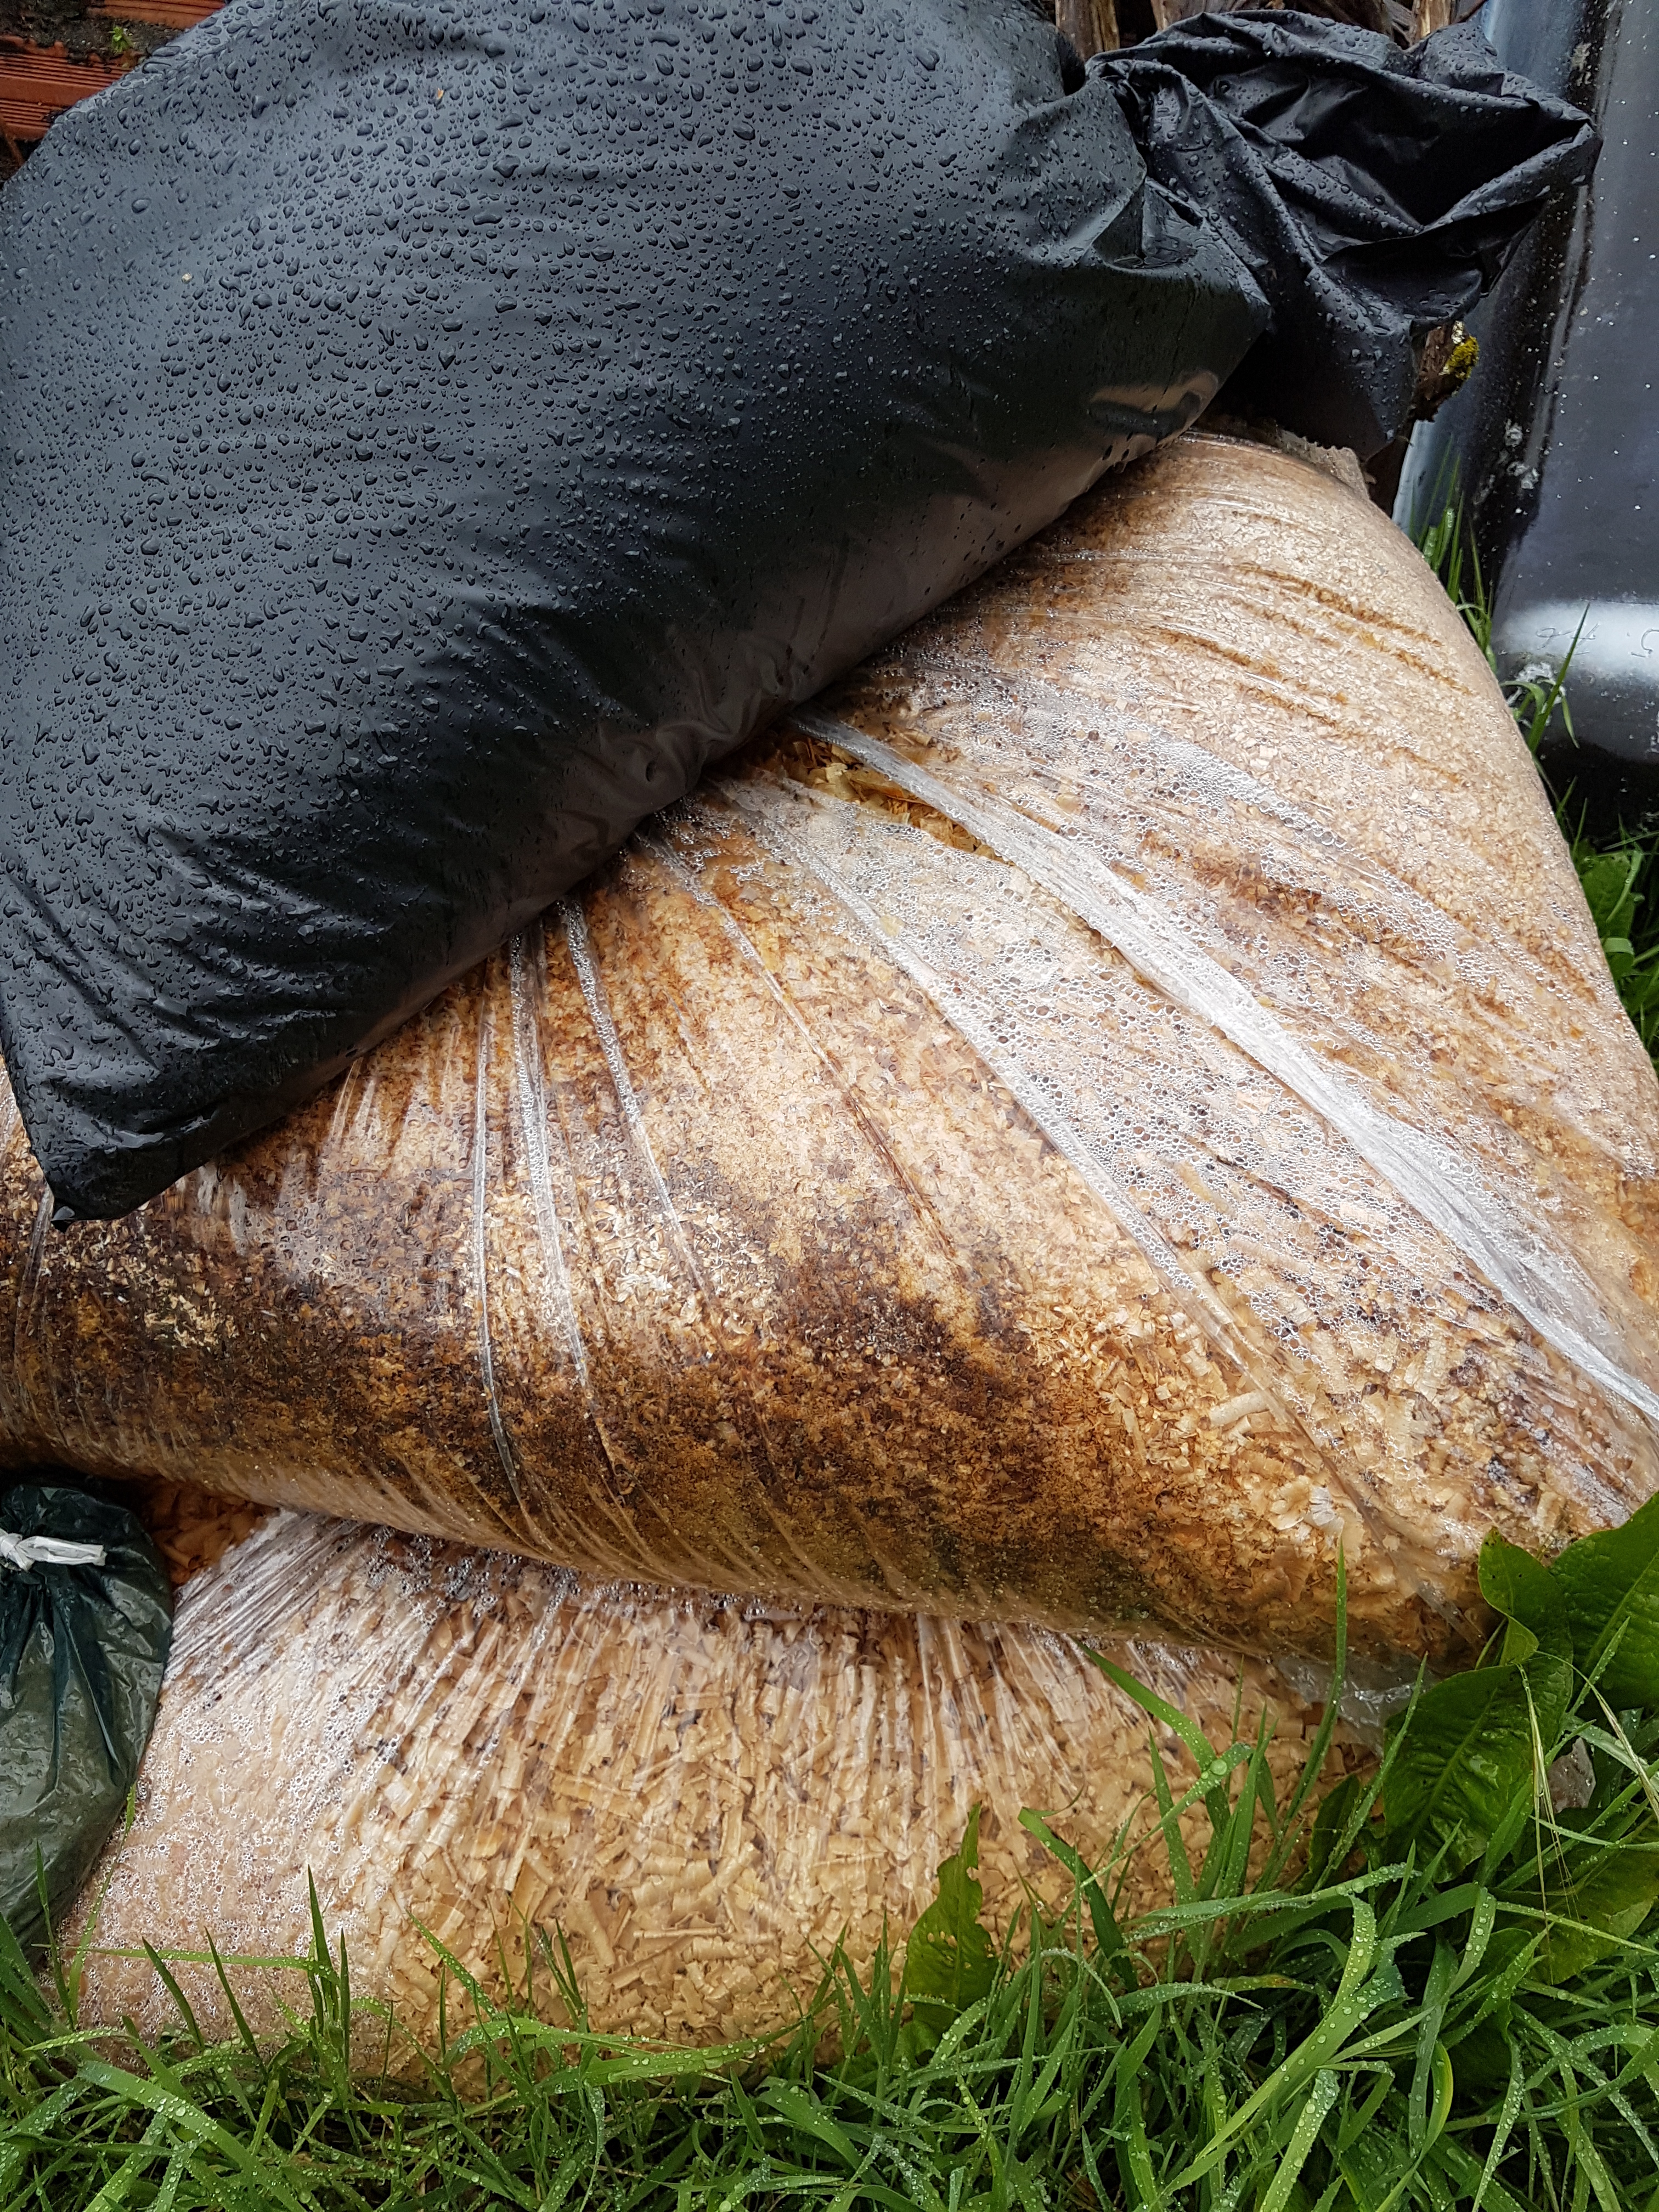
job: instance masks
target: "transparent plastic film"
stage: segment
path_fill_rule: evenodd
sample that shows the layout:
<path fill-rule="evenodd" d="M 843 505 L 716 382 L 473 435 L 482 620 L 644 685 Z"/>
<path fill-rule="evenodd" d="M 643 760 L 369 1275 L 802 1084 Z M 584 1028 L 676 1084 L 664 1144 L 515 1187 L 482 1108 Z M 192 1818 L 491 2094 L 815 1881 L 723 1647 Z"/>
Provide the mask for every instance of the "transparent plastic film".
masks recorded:
<path fill-rule="evenodd" d="M 1555 1348 L 1603 1386 L 1651 1417 L 1659 1415 L 1659 1391 L 1626 1367 L 1624 1338 L 1602 1311 L 1595 1286 L 1537 1220 L 1526 1220 L 1504 1193 L 1484 1186 L 1475 1162 L 1370 1100 L 1328 1061 L 1313 1054 L 1183 927 L 1176 910 L 1159 905 L 1100 860 L 1082 831 L 1032 822 L 995 799 L 969 796 L 835 716 L 803 712 L 794 725 L 846 750 L 913 797 L 983 839 L 1112 946 L 1136 972 L 1180 1010 L 1215 1030 L 1325 1121 L 1433 1228 L 1465 1256 Z M 1018 704 L 1058 705 L 1030 696 L 1036 687 L 1019 686 Z M 1634 1347 L 1639 1364 L 1652 1366 L 1648 1346 L 1639 1340 Z M 1087 715 L 1093 702 L 1079 702 L 1073 713 Z"/>
<path fill-rule="evenodd" d="M 1192 1644 L 1328 1656 L 1340 1553 L 1358 1650 L 1396 1668 L 1480 1634 L 1474 1560 L 1489 1527 L 1540 1549 L 1621 1516 L 1654 1490 L 1659 1087 L 1621 1011 L 1532 763 L 1462 622 L 1405 540 L 1337 475 L 1262 444 L 1184 440 L 1082 501 L 1064 522 L 652 823 L 608 866 L 292 1116 L 120 1222 L 59 1230 L 20 1133 L 0 1156 L 3 1449 L 15 1459 L 151 1476 L 535 1555 L 596 1577 L 1111 1633 L 1149 1624 Z"/>
<path fill-rule="evenodd" d="M 526 1948 L 563 1932 L 595 2025 L 661 2036 L 731 2037 L 793 2021 L 839 1938 L 863 1971 L 885 1930 L 899 1947 L 977 1803 L 988 1919 L 1000 1930 L 1032 1888 L 1054 1904 L 1064 1879 L 1018 1818 L 1034 1807 L 1093 1858 L 1155 1824 L 1148 1718 L 1069 1642 L 1042 1631 L 592 1584 L 538 1563 L 294 1515 L 277 1516 L 181 1594 L 176 1643 L 130 1830 L 95 1871 L 69 1941 L 79 1941 L 100 1892 L 82 1994 L 82 2020 L 161 2026 L 169 2002 L 142 1948 L 196 1954 L 173 1966 L 204 2030 L 236 2032 L 206 1953 L 210 1936 L 257 2030 L 269 2033 L 304 1990 L 297 1976 L 240 1962 L 303 1955 L 310 1946 L 308 1875 L 332 1940 L 344 1939 L 356 1994 L 393 2002 L 410 2031 L 435 2033 L 437 1960 L 422 1927 L 499 1995 L 504 1960 L 522 1990 Z M 1318 1714 L 1262 1667 L 1140 1644 L 1114 1655 L 1224 1744 L 1272 1710 L 1279 1731 L 1269 1755 L 1281 1791 L 1300 1769 Z M 1125 1909 L 1165 1902 L 1157 1842 L 1133 1859 Z M 1193 1769 L 1173 1730 L 1158 1728 L 1160 1751 L 1180 1788 Z M 1364 1757 L 1352 1745 L 1332 1753 L 1328 1779 Z M 550 2011 L 554 1991 L 544 1962 L 538 1997 Z M 466 2000 L 451 1987 L 451 2033 Z"/>

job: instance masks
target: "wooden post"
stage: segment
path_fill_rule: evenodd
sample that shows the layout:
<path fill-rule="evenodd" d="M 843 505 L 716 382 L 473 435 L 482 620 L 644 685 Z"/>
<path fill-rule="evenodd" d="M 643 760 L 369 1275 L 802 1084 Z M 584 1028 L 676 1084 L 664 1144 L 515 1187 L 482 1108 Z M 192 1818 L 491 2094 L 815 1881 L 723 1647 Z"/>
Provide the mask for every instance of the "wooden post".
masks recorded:
<path fill-rule="evenodd" d="M 1117 51 L 1120 44 L 1115 0 L 1058 0 L 1057 24 L 1083 59 L 1096 52 Z"/>

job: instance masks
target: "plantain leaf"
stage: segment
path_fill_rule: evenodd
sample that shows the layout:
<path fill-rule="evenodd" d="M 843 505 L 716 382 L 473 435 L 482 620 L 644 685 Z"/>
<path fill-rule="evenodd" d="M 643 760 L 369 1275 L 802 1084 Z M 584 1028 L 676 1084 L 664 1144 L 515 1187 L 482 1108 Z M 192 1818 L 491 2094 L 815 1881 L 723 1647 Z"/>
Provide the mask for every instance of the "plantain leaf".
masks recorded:
<path fill-rule="evenodd" d="M 1540 1758 L 1548 1759 L 1572 1697 L 1572 1636 L 1565 1595 L 1549 1569 L 1492 1530 L 1483 1543 L 1478 1568 L 1482 1595 L 1504 1620 L 1501 1643 L 1488 1663 L 1429 1688 L 1395 1727 L 1401 1738 L 1385 1784 L 1389 1846 L 1400 1851 L 1414 1844 L 1421 1859 L 1444 1852 L 1444 1871 L 1449 1874 L 1482 1855 L 1532 1805 Z"/>
<path fill-rule="evenodd" d="M 1603 853 L 1579 869 L 1580 881 L 1601 939 L 1625 937 L 1643 900 L 1635 887 L 1645 855 L 1638 844 Z"/>
<path fill-rule="evenodd" d="M 1487 1602 L 1505 1617 L 1506 1626 L 1499 1663 L 1522 1663 L 1538 1655 L 1565 1661 L 1572 1657 L 1571 1632 L 1562 1589 L 1549 1569 L 1528 1553 L 1506 1541 L 1494 1528 L 1483 1542 L 1479 1565 L 1480 1587 Z"/>
<path fill-rule="evenodd" d="M 1659 1497 L 1646 1503 L 1620 1527 L 1578 1540 L 1558 1556 L 1550 1571 L 1562 1595 L 1577 1665 L 1586 1674 L 1594 1672 L 1611 1651 L 1598 1683 L 1602 1693 L 1614 1707 L 1659 1705 Z"/>
<path fill-rule="evenodd" d="M 1443 1871 L 1448 1875 L 1480 1856 L 1521 1796 L 1530 1797 L 1534 1777 L 1533 1714 L 1526 1672 L 1518 1666 L 1499 1665 L 1449 1678 L 1425 1692 L 1395 1726 L 1403 1735 L 1383 1785 L 1389 1848 L 1402 1854 L 1407 1845 L 1416 1844 L 1420 1862 L 1445 1850 Z M 1542 1663 L 1558 1674 L 1569 1674 L 1562 1662 L 1552 1660 Z"/>
<path fill-rule="evenodd" d="M 1620 1948 L 1621 1942 L 1635 1936 L 1659 1899 L 1659 1847 L 1625 1849 L 1607 1852 L 1576 1882 L 1569 1879 L 1552 1883 L 1547 1903 L 1551 1912 L 1573 1925 L 1552 1924 L 1533 1971 L 1533 1978 L 1558 1986 Z"/>
<path fill-rule="evenodd" d="M 953 2017 L 989 1993 L 994 1979 L 996 1953 L 980 1918 L 983 1903 L 982 1887 L 977 1878 L 979 1806 L 971 1808 L 962 1848 L 939 1866 L 937 1895 L 915 1922 L 908 1942 L 902 1984 L 904 1996 L 936 2015 L 941 2011 Z"/>

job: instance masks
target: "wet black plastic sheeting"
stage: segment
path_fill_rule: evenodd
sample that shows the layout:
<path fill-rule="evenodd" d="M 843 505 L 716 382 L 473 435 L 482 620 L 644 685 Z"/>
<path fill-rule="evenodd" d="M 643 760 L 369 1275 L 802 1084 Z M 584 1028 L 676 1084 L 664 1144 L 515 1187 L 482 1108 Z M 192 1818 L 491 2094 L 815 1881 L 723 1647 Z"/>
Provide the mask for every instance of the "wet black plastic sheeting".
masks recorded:
<path fill-rule="evenodd" d="M 1462 314 L 1497 280 L 1520 229 L 1569 176 L 1587 174 L 1596 153 L 1593 131 L 1498 65 L 1476 21 L 1447 30 L 1402 52 L 1387 40 L 1302 17 L 1204 15 L 1129 52 L 1091 64 L 1115 88 L 1153 179 L 1204 212 L 1249 269 L 1271 306 L 1272 324 L 1229 384 L 1226 405 L 1269 416 L 1319 442 L 1352 447 L 1364 459 L 1384 447 L 1409 417 L 1416 375 L 1415 342 Z"/>
<path fill-rule="evenodd" d="M 1469 387 L 1414 438 L 1395 513 L 1407 526 L 1454 491 L 1464 498 L 1493 603 L 1493 647 L 1505 677 L 1559 670 L 1571 653 L 1567 687 L 1577 743 L 1559 724 L 1542 756 L 1552 784 L 1597 834 L 1659 817 L 1659 380 L 1654 365 L 1659 334 L 1659 15 L 1650 0 L 1489 0 L 1482 19 L 1504 57 L 1593 110 L 1606 141 L 1590 192 L 1551 209 L 1473 322 L 1483 351 Z"/>
<path fill-rule="evenodd" d="M 70 1488 L 44 1484 L 15 1486 L 0 1501 L 0 1912 L 25 1946 L 38 1943 L 46 1932 L 40 1885 L 55 1920 L 72 1899 L 123 1814 L 152 1729 L 171 1637 L 172 1593 L 164 1563 L 134 1516 L 127 1509 Z M 57 1564 L 29 1558 L 42 1537 L 74 1547 L 103 1547 L 102 1564 Z"/>
<path fill-rule="evenodd" d="M 1462 61 L 1406 66 L 1386 39 L 1291 17 L 1200 24 L 1079 72 L 1024 0 L 617 0 L 553 7 L 237 0 L 104 97 L 70 114 L 0 198 L 0 1044 L 61 1218 L 122 1212 L 308 1093 L 592 867 L 717 758 L 1040 528 L 1101 473 L 1187 425 L 1273 323 L 1261 374 L 1289 427 L 1364 446 L 1390 429 L 1389 394 L 1409 388 L 1413 331 L 1471 302 L 1505 234 L 1588 158 L 1578 118 Z M 1387 132 L 1367 131 L 1356 100 L 1389 87 Z M 82 395 L 76 435 L 62 436 L 64 391 Z"/>

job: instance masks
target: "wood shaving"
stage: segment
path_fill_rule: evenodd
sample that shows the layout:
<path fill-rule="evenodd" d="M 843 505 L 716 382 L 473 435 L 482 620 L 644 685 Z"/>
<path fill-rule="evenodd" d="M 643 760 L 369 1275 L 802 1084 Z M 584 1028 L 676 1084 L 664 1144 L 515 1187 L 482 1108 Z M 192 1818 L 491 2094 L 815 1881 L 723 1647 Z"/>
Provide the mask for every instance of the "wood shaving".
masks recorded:
<path fill-rule="evenodd" d="M 1474 1565 L 1488 1528 L 1541 1550 L 1620 1518 L 1659 1486 L 1659 1085 L 1619 1000 L 1533 763 L 1459 616 L 1393 525 L 1327 472 L 1261 443 L 1182 439 L 1080 500 L 1062 521 L 645 828 L 622 855 L 296 1112 L 120 1221 L 49 1228 L 51 1205 L 17 1127 L 0 1157 L 0 1456 L 166 1480 L 532 1554 L 606 1578 L 1237 1646 L 1264 1654 L 1328 1652 L 1340 1552 L 1357 1650 L 1401 1671 L 1484 1635 Z"/>
<path fill-rule="evenodd" d="M 837 1936 L 866 1968 L 884 1927 L 900 1945 L 978 1802 L 988 1923 L 1001 1929 L 1031 1887 L 1053 1905 L 1065 1880 L 1018 1819 L 1029 1805 L 1091 1857 L 1151 1826 L 1149 1721 L 1067 1640 L 1046 1632 L 587 1584 L 554 1568 L 409 1537 L 284 1514 L 186 1589 L 133 1826 L 88 1883 L 72 1943 L 102 1892 L 81 2019 L 163 2026 L 169 2003 L 148 1961 L 110 1952 L 157 1948 L 271 1960 L 309 1949 L 308 1873 L 332 1939 L 345 1937 L 356 1991 L 392 2002 L 412 2032 L 435 2031 L 436 1962 L 416 1920 L 497 1995 L 523 1975 L 526 1934 L 562 1929 L 597 2027 L 701 2041 L 773 2027 L 807 2002 Z M 1300 1768 L 1318 1712 L 1261 1667 L 1145 1645 L 1116 1654 L 1225 1746 L 1272 1706 L 1279 1722 L 1269 1762 L 1281 1791 Z M 281 2002 L 306 2002 L 296 1974 L 235 1964 L 232 1981 L 262 2033 L 279 2029 Z M 180 1962 L 179 1974 L 207 2033 L 235 2032 L 211 1967 Z M 1134 1858 L 1124 1909 L 1167 1899 L 1156 1844 Z M 1173 1775 L 1189 1781 L 1192 1765 L 1170 1730 L 1157 1729 Z M 1327 1781 L 1368 1763 L 1351 1741 L 1329 1758 Z M 561 2019 L 544 1970 L 537 2002 Z"/>

